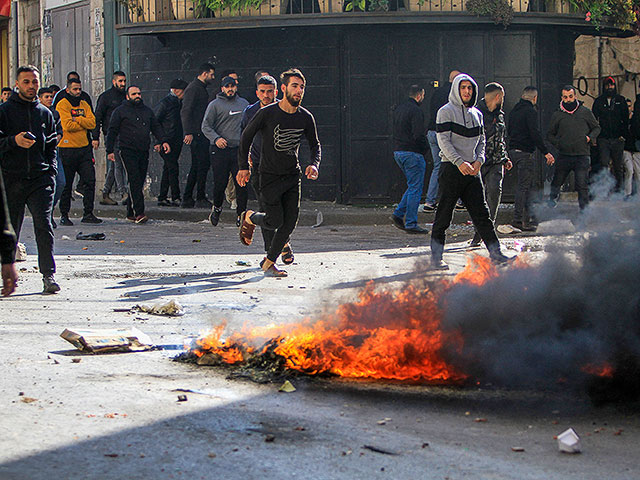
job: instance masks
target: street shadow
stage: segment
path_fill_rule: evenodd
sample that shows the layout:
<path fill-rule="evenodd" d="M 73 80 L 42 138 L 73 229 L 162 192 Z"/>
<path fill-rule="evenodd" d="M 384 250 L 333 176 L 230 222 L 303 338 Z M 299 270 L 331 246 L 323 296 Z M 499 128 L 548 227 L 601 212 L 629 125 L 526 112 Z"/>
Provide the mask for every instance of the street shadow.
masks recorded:
<path fill-rule="evenodd" d="M 380 257 L 382 258 L 395 259 L 408 258 L 420 256 L 424 256 L 425 252 L 423 251 L 421 252 L 413 252 L 397 253 L 381 254 Z"/>
<path fill-rule="evenodd" d="M 260 268 L 247 269 L 206 274 L 183 274 L 171 276 L 132 278 L 118 282 L 115 286 L 105 287 L 109 290 L 129 290 L 118 301 L 125 302 L 130 302 L 132 298 L 142 301 L 148 301 L 167 296 L 177 296 L 197 293 L 218 291 L 237 290 L 240 286 L 261 281 L 265 278 Z M 256 273 L 257 275 L 246 278 L 232 278 L 239 275 Z"/>
<path fill-rule="evenodd" d="M 386 284 L 396 282 L 408 282 L 420 278 L 424 278 L 432 276 L 442 278 L 456 275 L 453 273 L 448 273 L 441 270 L 420 270 L 387 276 L 372 278 L 368 278 L 347 282 L 342 282 L 331 285 L 329 289 L 337 290 L 341 289 L 362 288 L 366 286 L 369 282 L 373 282 L 375 285 Z"/>

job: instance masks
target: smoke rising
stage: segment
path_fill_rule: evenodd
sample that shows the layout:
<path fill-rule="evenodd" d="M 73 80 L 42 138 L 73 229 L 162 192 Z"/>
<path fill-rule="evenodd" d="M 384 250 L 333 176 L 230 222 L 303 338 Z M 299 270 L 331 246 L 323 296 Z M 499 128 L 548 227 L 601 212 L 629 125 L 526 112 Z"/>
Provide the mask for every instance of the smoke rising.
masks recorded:
<path fill-rule="evenodd" d="M 584 368 L 610 365 L 617 371 L 628 370 L 640 357 L 640 221 L 623 222 L 615 212 L 624 203 L 612 201 L 584 213 L 578 225 L 597 225 L 597 230 L 583 233 L 579 245 L 573 245 L 571 254 L 558 250 L 551 252 L 541 264 L 525 268 L 511 268 L 481 286 L 455 284 L 443 298 L 444 306 L 443 330 L 460 330 L 465 343 L 462 351 L 444 350 L 447 360 L 475 378 L 503 385 L 532 385 L 551 386 L 559 382 L 581 384 L 590 377 Z M 636 202 L 631 208 L 636 212 L 640 207 Z M 637 370 L 633 381 L 638 382 Z"/>

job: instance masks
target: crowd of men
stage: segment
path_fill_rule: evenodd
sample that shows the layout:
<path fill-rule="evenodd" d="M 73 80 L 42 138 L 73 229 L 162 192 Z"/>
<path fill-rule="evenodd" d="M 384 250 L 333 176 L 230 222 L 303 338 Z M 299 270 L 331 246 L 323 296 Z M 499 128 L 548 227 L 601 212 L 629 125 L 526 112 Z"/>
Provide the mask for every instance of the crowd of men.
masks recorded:
<path fill-rule="evenodd" d="M 43 293 L 51 294 L 61 290 L 55 278 L 53 209 L 59 200 L 60 226 L 74 225 L 69 215 L 76 173 L 79 178 L 76 191 L 83 199 L 82 223 L 98 224 L 103 221 L 93 214 L 95 190 L 95 153 L 103 134 L 108 168 L 100 204 L 117 205 L 111 196 L 114 189 L 122 195 L 127 219 L 139 225 L 147 222 L 143 189 L 146 181 L 152 135 L 154 149 L 164 160 L 158 206 L 211 207 L 209 219 L 214 227 L 218 224 L 225 196 L 234 204 L 242 243 L 250 246 L 256 224 L 261 227 L 266 255 L 261 264 L 265 276 L 284 277 L 288 274 L 274 265 L 280 256 L 284 264 L 291 264 L 294 258 L 289 239 L 298 221 L 302 170 L 298 159 L 300 142 L 306 137 L 313 154 L 312 163 L 303 171 L 307 178 L 317 180 L 320 161 L 320 147 L 314 116 L 301 106 L 306 82 L 304 75 L 297 69 L 287 70 L 280 75 L 282 100 L 277 100 L 278 82 L 266 70 L 255 73 L 257 102 L 252 105 L 238 94 L 238 74 L 229 70 L 222 77 L 220 92 L 211 101 L 207 87 L 215 80 L 215 67 L 209 63 L 203 63 L 191 84 L 177 78 L 170 83 L 169 93 L 152 109 L 144 104 L 140 87 L 127 84 L 125 72 L 114 71 L 111 87 L 99 96 L 95 109 L 76 72 L 69 72 L 65 89 L 40 87 L 38 70 L 31 65 L 18 68 L 15 89 L 3 90 L 3 101 L 0 107 L 0 252 L 2 256 L 3 295 L 9 295 L 16 286 L 15 249 L 27 206 L 33 218 L 40 270 L 43 276 Z M 191 167 L 182 198 L 180 193 L 178 160 L 183 144 L 191 148 Z M 250 180 L 259 200 L 260 212 L 247 210 L 248 186 Z M 213 203 L 206 198 L 205 187 L 210 167 L 214 176 Z"/>
<path fill-rule="evenodd" d="M 442 258 L 446 233 L 456 209 L 467 209 L 476 230 L 470 245 L 476 247 L 483 241 L 495 263 L 504 263 L 510 260 L 501 253 L 495 225 L 505 171 L 515 169 L 516 183 L 514 214 L 510 224 L 497 229 L 505 233 L 537 230 L 538 221 L 533 204 L 539 192 L 535 192 L 536 148 L 544 156 L 547 166 L 555 166 L 546 207 L 554 208 L 569 174 L 573 171 L 580 209 L 584 211 L 590 200 L 589 182 L 610 174 L 614 181 L 613 192 L 624 192 L 625 200 L 640 191 L 640 94 L 636 100 L 634 113 L 629 100 L 618 94 L 615 78 L 609 77 L 603 81 L 603 94 L 595 99 L 592 112 L 576 98 L 576 89 L 570 85 L 562 87 L 559 109 L 552 115 L 547 129 L 546 142 L 538 127 L 538 89 L 532 85 L 524 88 L 520 99 L 506 119 L 503 109 L 505 91 L 499 83 L 491 82 L 484 87 L 484 97 L 479 100 L 478 86 L 470 76 L 455 70 L 450 73 L 448 82 L 434 90 L 430 101 L 431 114 L 426 132 L 424 115 L 420 107 L 425 97 L 424 87 L 413 85 L 408 90 L 409 99 L 394 110 L 394 159 L 405 175 L 408 187 L 390 219 L 396 227 L 410 234 L 427 234 L 428 230 L 418 226 L 418 212 L 425 181 L 427 144 L 430 149 L 433 166 L 422 211 L 436 213 L 431 236 L 431 255 L 434 268 L 448 269 Z"/>

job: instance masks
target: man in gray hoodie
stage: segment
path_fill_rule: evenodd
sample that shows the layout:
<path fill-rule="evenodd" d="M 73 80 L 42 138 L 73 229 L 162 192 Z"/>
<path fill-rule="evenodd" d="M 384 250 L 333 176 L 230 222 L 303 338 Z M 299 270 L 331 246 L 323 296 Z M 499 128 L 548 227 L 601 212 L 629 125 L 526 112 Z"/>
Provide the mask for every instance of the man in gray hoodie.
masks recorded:
<path fill-rule="evenodd" d="M 475 107 L 478 95 L 477 83 L 467 74 L 459 74 L 453 81 L 449 96 L 449 102 L 439 109 L 436 119 L 436 133 L 442 162 L 439 181 L 441 186 L 442 196 L 437 208 L 431 238 L 432 268 L 446 270 L 449 266 L 442 260 L 447 229 L 451 223 L 456 202 L 461 199 L 466 207 L 475 227 L 486 246 L 494 263 L 507 263 L 510 259 L 502 254 L 493 223 L 490 218 L 479 173 L 482 165 L 485 161 L 485 139 L 482 113 Z"/>
<path fill-rule="evenodd" d="M 222 79 L 221 86 L 221 91 L 207 107 L 202 123 L 202 132 L 208 139 L 210 143 L 210 156 L 214 179 L 214 192 L 213 205 L 209 220 L 214 227 L 218 224 L 225 196 L 225 190 L 231 172 L 234 182 L 238 171 L 238 148 L 241 135 L 241 122 L 244 109 L 249 105 L 248 101 L 237 95 L 237 82 L 233 77 L 227 76 Z M 241 213 L 246 210 L 248 197 L 247 186 L 242 187 L 236 183 L 237 206 L 236 210 L 238 227 Z"/>

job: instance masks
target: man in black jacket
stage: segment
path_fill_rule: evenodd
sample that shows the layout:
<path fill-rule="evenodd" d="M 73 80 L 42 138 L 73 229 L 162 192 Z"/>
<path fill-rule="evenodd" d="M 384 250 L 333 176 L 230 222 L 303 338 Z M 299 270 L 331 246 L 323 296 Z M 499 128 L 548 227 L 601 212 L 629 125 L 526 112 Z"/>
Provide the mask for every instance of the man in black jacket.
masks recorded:
<path fill-rule="evenodd" d="M 179 184 L 179 159 L 183 142 L 183 130 L 180 113 L 185 89 L 188 83 L 181 79 L 174 79 L 170 85 L 170 93 L 161 100 L 155 108 L 155 115 L 165 134 L 170 147 L 169 153 L 160 152 L 164 163 L 158 198 L 158 206 L 179 206 L 181 199 Z M 169 189 L 171 189 L 172 201 L 168 200 Z"/>
<path fill-rule="evenodd" d="M 94 150 L 98 149 L 101 130 L 106 139 L 110 119 L 113 112 L 126 98 L 126 76 L 124 72 L 120 71 L 115 71 L 112 77 L 112 87 L 101 94 L 98 98 L 95 111 L 96 127 L 92 132 L 92 145 Z M 107 161 L 107 170 L 105 182 L 102 192 L 102 199 L 98 202 L 102 205 L 117 205 L 116 201 L 110 198 L 110 194 L 115 183 L 118 193 L 124 194 L 126 188 L 124 174 L 124 168 L 117 147 L 115 150 L 116 158 L 115 162 Z"/>
<path fill-rule="evenodd" d="M 0 252 L 1 268 L 2 288 L 0 293 L 4 296 L 7 296 L 14 292 L 17 285 L 18 277 L 15 266 L 16 236 L 11 224 L 8 210 L 4 184 L 2 175 L 2 171 L 0 168 Z"/>
<path fill-rule="evenodd" d="M 145 223 L 148 219 L 145 212 L 143 189 L 148 167 L 148 158 L 151 132 L 156 139 L 155 151 L 169 153 L 171 149 L 165 138 L 165 134 L 151 109 L 143 104 L 140 88 L 132 85 L 127 88 L 127 100 L 113 112 L 110 123 L 106 141 L 107 160 L 115 161 L 114 149 L 117 141 L 128 178 L 129 190 L 129 196 L 125 204 L 127 208 L 127 219 L 138 224 Z"/>
<path fill-rule="evenodd" d="M 394 115 L 393 133 L 394 143 L 394 159 L 405 175 L 408 187 L 397 207 L 391 216 L 391 220 L 396 227 L 409 233 L 425 234 L 429 231 L 419 226 L 417 215 L 424 184 L 424 179 L 426 168 L 424 156 L 427 146 L 424 124 L 424 116 L 420 106 L 424 98 L 425 90 L 417 85 L 412 85 L 409 89 L 409 99 L 395 108 Z"/>
<path fill-rule="evenodd" d="M 561 188 L 570 172 L 575 171 L 575 182 L 580 209 L 583 210 L 588 205 L 589 199 L 588 184 L 587 184 L 590 165 L 590 145 L 600 132 L 600 126 L 591 111 L 578 102 L 574 86 L 568 85 L 562 88 L 562 98 L 559 110 L 554 113 L 551 119 L 547 136 L 548 140 L 558 149 L 559 153 L 553 179 L 551 183 L 549 206 L 553 208 L 557 205 L 557 201 Z"/>
<path fill-rule="evenodd" d="M 438 199 L 438 179 L 441 163 L 440 150 L 436 136 L 436 118 L 438 110 L 449 101 L 449 95 L 453 79 L 461 72 L 454 70 L 449 73 L 449 80 L 434 90 L 431 96 L 429 105 L 430 109 L 430 113 L 429 124 L 427 130 L 427 139 L 430 148 L 433 165 L 428 186 L 424 211 L 429 212 L 434 212 Z"/>
<path fill-rule="evenodd" d="M 611 168 L 615 181 L 615 191 L 620 192 L 623 186 L 624 176 L 623 151 L 624 151 L 625 138 L 628 134 L 629 111 L 624 97 L 616 92 L 616 80 L 612 77 L 607 77 L 603 83 L 604 93 L 594 101 L 592 112 L 602 128 L 597 140 L 601 168 Z"/>
<path fill-rule="evenodd" d="M 552 166 L 556 160 L 549 151 L 538 128 L 536 107 L 538 98 L 538 91 L 536 87 L 529 86 L 524 89 L 520 100 L 514 107 L 510 113 L 508 119 L 509 156 L 514 165 L 517 179 L 516 185 L 514 215 L 511 225 L 522 230 L 535 231 L 537 227 L 537 219 L 532 209 L 533 185 L 535 170 L 535 159 L 534 152 L 536 147 L 545 156 L 547 165 Z"/>
<path fill-rule="evenodd" d="M 24 66 L 17 69 L 16 91 L 0 108 L 0 163 L 5 182 L 9 214 L 14 231 L 19 239 L 26 206 L 32 215 L 38 252 L 38 265 L 43 277 L 44 288 L 43 293 L 55 293 L 61 289 L 54 279 L 55 263 L 53 255 L 54 239 L 51 217 L 54 192 L 54 180 L 56 173 L 56 155 L 55 151 L 57 140 L 56 126 L 51 112 L 36 99 L 39 85 L 39 72 L 34 66 Z"/>
<path fill-rule="evenodd" d="M 209 95 L 207 91 L 207 86 L 213 83 L 215 76 L 215 67 L 210 63 L 203 63 L 198 70 L 198 75 L 186 88 L 182 104 L 181 113 L 182 124 L 184 131 L 184 143 L 190 146 L 191 152 L 191 167 L 189 172 L 181 206 L 185 208 L 212 208 L 212 203 L 207 200 L 205 191 L 208 172 L 210 167 L 209 156 L 209 142 L 202 132 L 201 127 L 203 118 L 209 102 Z M 193 198 L 194 187 L 196 191 L 196 202 Z"/>

